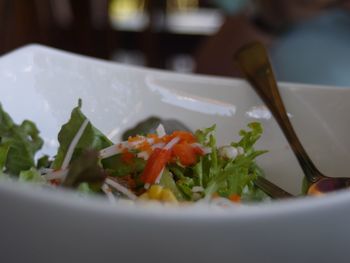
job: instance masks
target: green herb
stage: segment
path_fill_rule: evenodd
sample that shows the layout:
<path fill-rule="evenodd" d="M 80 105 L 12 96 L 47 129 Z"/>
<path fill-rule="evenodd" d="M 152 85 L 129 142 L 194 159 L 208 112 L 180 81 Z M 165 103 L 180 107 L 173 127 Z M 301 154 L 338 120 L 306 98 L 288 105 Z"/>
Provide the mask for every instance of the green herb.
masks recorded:
<path fill-rule="evenodd" d="M 16 125 L 12 120 L 8 114 L 4 111 L 0 104 L 0 169 L 5 171 L 13 175 L 19 175 L 21 171 L 27 170 L 35 166 L 34 157 L 37 151 L 41 149 L 43 142 L 39 135 L 39 131 L 33 122 L 27 120 L 23 121 L 20 125 Z"/>
<path fill-rule="evenodd" d="M 56 157 L 53 163 L 53 168 L 58 170 L 61 166 L 65 157 L 69 147 L 73 139 L 79 130 L 83 123 L 87 118 L 81 111 L 81 100 L 79 100 L 78 107 L 74 108 L 71 114 L 70 120 L 64 125 L 62 127 L 58 135 L 58 140 L 60 144 Z M 104 135 L 89 122 L 84 131 L 78 143 L 75 148 L 71 161 L 72 161 L 82 154 L 83 151 L 91 149 L 100 150 L 109 146 L 113 143 Z"/>
<path fill-rule="evenodd" d="M 44 184 L 45 182 L 45 181 L 39 172 L 35 168 L 31 168 L 31 169 L 25 171 L 21 171 L 19 175 L 19 181 L 22 182 L 26 182 L 37 183 Z"/>
<path fill-rule="evenodd" d="M 160 185 L 167 188 L 171 190 L 177 199 L 177 200 L 182 201 L 185 199 L 185 198 L 182 193 L 178 188 L 171 174 L 166 168 L 163 173 L 160 181 Z"/>
<path fill-rule="evenodd" d="M 215 138 L 213 134 L 214 130 L 212 127 L 201 133 L 195 133 L 202 135 L 201 141 L 206 143 L 206 145 L 211 147 L 212 154 L 202 157 L 195 167 L 194 172 L 199 179 L 199 185 L 204 187 L 205 195 L 210 196 L 215 193 L 217 193 L 221 196 L 228 197 L 233 194 L 242 195 L 244 189 L 247 187 L 252 190 L 255 188 L 253 181 L 258 175 L 261 176 L 258 172 L 258 167 L 254 161 L 256 157 L 266 152 L 267 151 L 257 151 L 252 147 L 260 137 L 263 131 L 261 125 L 258 123 L 251 123 L 247 125 L 250 130 L 240 130 L 240 136 L 242 137 L 238 143 L 231 143 L 232 147 L 242 147 L 244 153 L 239 155 L 233 159 L 227 159 L 218 155 Z"/>
<path fill-rule="evenodd" d="M 63 186 L 76 188 L 82 183 L 89 183 L 90 188 L 95 191 L 99 191 L 106 176 L 105 172 L 99 164 L 98 152 L 89 150 L 83 153 L 76 159 L 71 163 L 68 174 L 63 182 Z"/>
<path fill-rule="evenodd" d="M 147 162 L 143 159 L 135 157 L 129 162 L 127 162 L 123 161 L 122 154 L 118 154 L 113 156 L 112 156 L 102 160 L 102 164 L 105 169 L 109 172 L 111 176 L 121 177 L 126 176 L 132 174 L 137 174 L 141 172 L 144 168 Z"/>

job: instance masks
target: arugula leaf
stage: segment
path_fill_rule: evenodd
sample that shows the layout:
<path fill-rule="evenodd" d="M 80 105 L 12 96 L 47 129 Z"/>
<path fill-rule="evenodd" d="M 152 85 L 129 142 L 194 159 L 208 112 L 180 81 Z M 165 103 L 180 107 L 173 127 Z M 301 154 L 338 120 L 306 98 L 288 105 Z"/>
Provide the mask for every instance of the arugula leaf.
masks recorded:
<path fill-rule="evenodd" d="M 266 152 L 267 151 L 256 151 L 253 146 L 260 137 L 263 131 L 260 123 L 255 122 L 248 124 L 249 130 L 240 130 L 240 136 L 243 136 L 238 143 L 233 142 L 230 146 L 237 147 L 242 147 L 244 150 L 244 154 L 240 154 L 234 159 L 227 159 L 220 156 L 218 154 L 214 135 L 212 134 L 213 130 L 206 134 L 207 138 L 206 141 L 208 146 L 212 148 L 211 154 L 201 158 L 197 166 L 201 167 L 195 167 L 194 171 L 196 175 L 202 178 L 205 195 L 209 196 L 216 192 L 221 196 L 228 197 L 233 194 L 241 195 L 245 193 L 245 199 L 249 199 L 248 193 L 252 193 L 256 198 L 260 198 L 263 196 L 260 192 L 256 191 L 253 181 L 257 176 L 261 176 L 260 171 L 254 160 L 258 156 Z M 250 189 L 246 194 L 243 189 Z"/>
<path fill-rule="evenodd" d="M 233 143 L 230 145 L 237 147 L 242 147 L 246 153 L 250 153 L 250 152 L 254 151 L 253 146 L 256 142 L 261 136 L 263 131 L 263 129 L 260 123 L 256 122 L 253 122 L 248 124 L 248 126 L 251 130 L 250 131 L 242 130 L 238 134 L 242 137 L 241 140 L 237 143 Z"/>
<path fill-rule="evenodd" d="M 81 100 L 79 100 L 77 107 L 73 109 L 71 115 L 70 119 L 67 123 L 63 125 L 58 135 L 58 140 L 60 144 L 56 157 L 52 165 L 54 169 L 59 169 L 61 166 L 65 157 L 70 144 L 73 139 L 83 123 L 87 119 L 85 115 L 81 112 Z M 72 158 L 71 162 L 84 152 L 82 151 L 90 149 L 100 150 L 109 146 L 112 145 L 112 142 L 89 122 L 84 131 L 78 143 L 75 148 Z"/>
<path fill-rule="evenodd" d="M 35 166 L 34 157 L 37 151 L 41 149 L 43 142 L 39 135 L 39 132 L 36 126 L 33 122 L 27 120 L 23 121 L 21 125 L 16 125 L 8 114 L 4 111 L 0 104 L 0 169 L 2 168 L 8 173 L 15 175 L 19 175 L 20 172 L 27 170 Z"/>
<path fill-rule="evenodd" d="M 198 142 L 203 145 L 208 146 L 210 146 L 209 138 L 208 136 L 215 131 L 216 127 L 216 125 L 215 124 L 210 127 L 205 129 L 200 129 L 195 132 L 195 137 L 196 137 Z"/>

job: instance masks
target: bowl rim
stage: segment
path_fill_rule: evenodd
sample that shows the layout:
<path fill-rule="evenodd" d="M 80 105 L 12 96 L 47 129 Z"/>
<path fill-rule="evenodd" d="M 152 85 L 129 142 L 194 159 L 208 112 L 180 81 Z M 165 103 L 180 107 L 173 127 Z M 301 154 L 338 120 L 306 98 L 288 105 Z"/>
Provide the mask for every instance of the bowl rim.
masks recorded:
<path fill-rule="evenodd" d="M 213 219 L 225 222 L 247 222 L 247 220 L 257 220 L 282 218 L 300 216 L 304 216 L 317 212 L 321 212 L 329 214 L 333 210 L 350 203 L 350 191 L 342 190 L 322 196 L 314 197 L 307 196 L 275 201 L 250 204 L 251 205 L 240 205 L 232 208 L 216 207 L 204 205 L 172 206 L 157 204 L 142 203 L 138 204 L 124 203 L 111 204 L 106 198 L 96 196 L 82 196 L 71 190 L 61 189 L 49 190 L 36 185 L 11 181 L 2 181 L 0 184 L 0 190 L 3 194 L 17 198 L 26 202 L 38 203 L 39 202 L 47 206 L 54 206 L 63 208 L 72 211 L 83 211 L 89 213 L 97 213 L 101 216 L 106 216 L 130 218 L 130 217 L 145 220 L 175 221 L 196 222 L 212 222 Z"/>

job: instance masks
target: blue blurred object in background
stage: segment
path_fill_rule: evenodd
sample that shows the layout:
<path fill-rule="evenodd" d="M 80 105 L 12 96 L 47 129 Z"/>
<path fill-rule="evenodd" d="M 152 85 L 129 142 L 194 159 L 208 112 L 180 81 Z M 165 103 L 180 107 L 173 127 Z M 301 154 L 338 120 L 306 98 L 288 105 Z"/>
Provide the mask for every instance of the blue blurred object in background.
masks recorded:
<path fill-rule="evenodd" d="M 332 9 L 320 15 L 305 22 L 305 21 L 297 25 L 285 34 L 278 38 L 271 48 L 271 57 L 277 79 L 281 81 L 339 86 L 345 86 L 350 88 L 350 12 L 345 10 Z"/>
<path fill-rule="evenodd" d="M 221 10 L 230 15 L 235 14 L 241 11 L 247 7 L 250 3 L 250 0 L 215 0 L 212 2 L 215 2 L 217 6 L 221 8 Z"/>

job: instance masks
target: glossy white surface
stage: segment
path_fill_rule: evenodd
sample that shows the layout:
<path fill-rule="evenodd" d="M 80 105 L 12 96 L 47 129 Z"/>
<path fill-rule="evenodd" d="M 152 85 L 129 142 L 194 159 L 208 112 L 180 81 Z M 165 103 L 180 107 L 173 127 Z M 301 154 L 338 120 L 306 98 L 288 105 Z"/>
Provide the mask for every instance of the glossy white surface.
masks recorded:
<path fill-rule="evenodd" d="M 117 260 L 121 262 L 153 262 L 154 258 L 168 262 L 233 262 L 313 262 L 346 262 L 347 258 L 338 251 L 350 241 L 350 230 L 346 227 L 350 217 L 350 192 L 340 192 L 321 199 L 308 198 L 222 211 L 201 207 L 181 209 L 132 207 L 120 204 L 114 207 L 99 200 L 80 200 L 68 194 L 54 193 L 13 184 L 0 183 L 1 234 L 4 238 L 0 238 L 0 262 L 16 261 L 21 262 L 28 258 L 32 262 L 89 262 Z M 124 130 L 151 115 L 157 115 L 163 118 L 180 120 L 193 129 L 206 127 L 216 123 L 219 144 L 224 144 L 238 138 L 238 131 L 249 122 L 258 120 L 264 125 L 265 133 L 256 148 L 268 149 L 269 153 L 261 157 L 258 161 L 271 181 L 296 194 L 300 192 L 302 173 L 275 121 L 246 82 L 234 79 L 175 74 L 169 72 L 125 66 L 83 57 L 39 46 L 34 45 L 22 48 L 0 58 L 0 100 L 4 107 L 17 122 L 27 118 L 35 121 L 47 143 L 43 151 L 52 154 L 57 146 L 56 136 L 60 126 L 68 119 L 72 108 L 77 104 L 78 98 L 83 98 L 83 110 L 96 126 L 116 142 Z M 287 84 L 281 84 L 281 92 L 296 130 L 315 163 L 326 175 L 348 175 L 348 164 L 350 160 L 350 142 L 348 138 L 350 103 L 350 89 Z M 312 248 L 321 250 L 318 255 L 311 254 Z M 330 245 L 330 251 L 323 249 L 326 245 Z"/>

